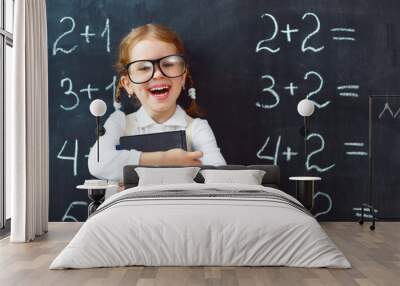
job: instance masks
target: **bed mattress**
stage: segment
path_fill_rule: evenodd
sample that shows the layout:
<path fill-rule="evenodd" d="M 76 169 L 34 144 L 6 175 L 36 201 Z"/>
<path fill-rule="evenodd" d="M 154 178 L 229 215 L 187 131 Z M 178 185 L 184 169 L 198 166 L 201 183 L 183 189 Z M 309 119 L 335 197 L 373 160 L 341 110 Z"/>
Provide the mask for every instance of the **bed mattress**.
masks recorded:
<path fill-rule="evenodd" d="M 153 266 L 280 266 L 350 268 L 350 264 L 312 215 L 294 198 L 279 190 L 262 186 L 231 184 L 192 184 L 137 186 L 109 197 L 83 225 L 72 240 L 50 265 L 50 269 L 108 267 L 136 265 Z"/>

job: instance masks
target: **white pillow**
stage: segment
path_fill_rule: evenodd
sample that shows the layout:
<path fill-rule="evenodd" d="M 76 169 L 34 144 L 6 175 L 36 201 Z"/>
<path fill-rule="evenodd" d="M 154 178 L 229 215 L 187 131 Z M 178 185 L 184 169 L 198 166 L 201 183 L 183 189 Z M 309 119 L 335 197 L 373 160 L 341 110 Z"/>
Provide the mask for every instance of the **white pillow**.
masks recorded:
<path fill-rule="evenodd" d="M 163 167 L 159 168 L 143 167 L 136 167 L 135 170 L 137 172 L 139 179 L 138 186 L 154 185 L 173 184 L 195 183 L 194 179 L 201 168 L 197 167 L 183 167 L 173 168 Z"/>
<path fill-rule="evenodd" d="M 257 185 L 261 185 L 264 176 L 266 172 L 262 170 L 220 170 L 208 169 L 200 171 L 205 180 L 205 183 L 227 183 L 244 184 Z"/>

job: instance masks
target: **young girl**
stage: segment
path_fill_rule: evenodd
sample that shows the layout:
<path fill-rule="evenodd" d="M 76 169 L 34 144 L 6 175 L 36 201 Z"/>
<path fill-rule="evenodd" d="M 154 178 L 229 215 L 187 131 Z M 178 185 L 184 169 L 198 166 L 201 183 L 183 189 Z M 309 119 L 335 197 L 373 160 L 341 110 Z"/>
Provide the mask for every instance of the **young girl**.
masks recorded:
<path fill-rule="evenodd" d="M 134 29 L 120 42 L 118 62 L 116 66 L 120 79 L 115 97 L 116 105 L 116 111 L 111 114 L 104 125 L 106 132 L 100 139 L 100 160 L 97 162 L 97 143 L 90 150 L 88 164 L 89 170 L 92 175 L 98 178 L 118 181 L 122 181 L 123 167 L 130 164 L 139 165 L 225 165 L 226 163 L 216 143 L 215 137 L 207 121 L 195 117 L 199 114 L 198 108 L 195 102 L 195 92 L 193 88 L 189 89 L 189 96 L 192 102 L 186 112 L 176 103 L 182 91 L 185 91 L 187 81 L 191 82 L 190 72 L 184 56 L 185 52 L 183 44 L 177 34 L 166 27 L 154 24 L 148 24 Z M 163 152 L 142 152 L 138 150 L 116 150 L 121 136 L 173 131 L 186 130 L 188 145 L 188 151 L 181 149 L 174 149 Z M 142 106 L 137 112 L 126 115 L 118 109 L 121 101 L 121 89 L 125 89 L 129 97 L 136 97 Z"/>

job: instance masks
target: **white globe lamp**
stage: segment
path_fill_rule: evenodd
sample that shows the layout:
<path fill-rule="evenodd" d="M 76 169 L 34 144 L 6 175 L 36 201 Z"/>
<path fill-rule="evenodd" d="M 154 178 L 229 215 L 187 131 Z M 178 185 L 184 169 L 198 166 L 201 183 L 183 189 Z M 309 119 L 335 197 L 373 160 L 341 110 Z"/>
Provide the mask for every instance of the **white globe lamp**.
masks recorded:
<path fill-rule="evenodd" d="M 90 105 L 90 111 L 92 115 L 96 117 L 100 117 L 104 115 L 106 113 L 107 109 L 106 103 L 102 100 L 100 99 L 96 99 L 92 101 Z"/>
<path fill-rule="evenodd" d="M 308 117 L 312 115 L 314 113 L 315 107 L 314 103 L 310 100 L 306 99 L 304 99 L 300 101 L 297 106 L 297 110 L 300 115 L 304 117 Z"/>

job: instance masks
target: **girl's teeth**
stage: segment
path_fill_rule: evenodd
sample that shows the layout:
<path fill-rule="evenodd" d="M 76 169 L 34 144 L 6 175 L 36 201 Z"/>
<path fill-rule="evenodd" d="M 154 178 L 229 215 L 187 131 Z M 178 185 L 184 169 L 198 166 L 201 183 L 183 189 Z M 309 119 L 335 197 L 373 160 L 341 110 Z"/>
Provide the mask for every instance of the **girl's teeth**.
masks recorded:
<path fill-rule="evenodd" d="M 166 90 L 169 88 L 167 87 L 157 87 L 159 88 L 154 88 L 150 89 L 151 92 L 158 91 Z"/>

